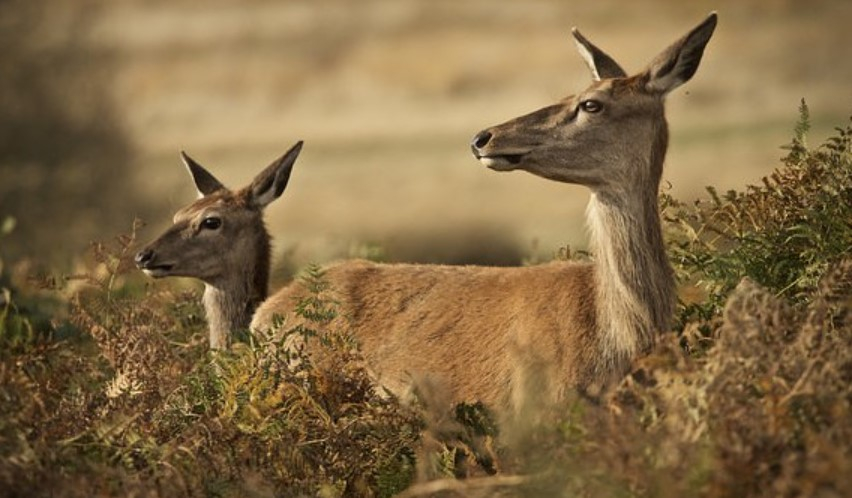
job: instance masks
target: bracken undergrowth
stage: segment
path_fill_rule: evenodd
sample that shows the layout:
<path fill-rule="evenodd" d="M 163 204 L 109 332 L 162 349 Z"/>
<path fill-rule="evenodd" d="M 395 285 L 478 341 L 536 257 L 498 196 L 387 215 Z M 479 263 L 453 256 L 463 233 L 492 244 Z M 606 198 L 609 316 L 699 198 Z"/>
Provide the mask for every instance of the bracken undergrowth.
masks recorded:
<path fill-rule="evenodd" d="M 426 403 L 404 406 L 373 384 L 355 340 L 335 326 L 336 302 L 320 268 L 311 266 L 301 274 L 309 295 L 296 305 L 301 324 L 279 323 L 279 334 L 260 336 L 242 330 L 230 352 L 207 351 L 206 328 L 197 292 L 162 282 L 144 282 L 129 264 L 137 230 L 108 244 L 96 244 L 79 275 L 33 278 L 23 262 L 0 268 L 0 496 L 396 496 L 705 496 L 852 496 L 852 282 L 852 125 L 841 128 L 819 148 L 807 147 L 808 113 L 805 103 L 782 165 L 758 185 L 722 194 L 708 188 L 708 197 L 690 204 L 661 196 L 671 258 L 683 289 L 675 325 L 609 394 L 594 400 L 579 395 L 539 417 L 535 424 L 498 427 L 482 405 L 463 405 L 438 413 Z M 7 219 L 0 222 L 0 240 L 15 224 Z"/>

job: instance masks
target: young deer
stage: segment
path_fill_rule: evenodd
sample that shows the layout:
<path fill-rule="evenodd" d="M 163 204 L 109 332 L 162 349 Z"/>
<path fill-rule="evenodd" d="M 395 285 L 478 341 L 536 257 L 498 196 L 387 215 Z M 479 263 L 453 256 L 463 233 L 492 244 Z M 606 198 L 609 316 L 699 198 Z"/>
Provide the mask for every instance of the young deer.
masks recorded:
<path fill-rule="evenodd" d="M 226 349 L 232 331 L 247 329 L 255 309 L 267 298 L 270 263 L 270 238 L 263 221 L 263 209 L 282 194 L 288 182 L 292 168 L 302 146 L 301 140 L 281 157 L 256 176 L 250 185 L 238 191 L 228 190 L 212 175 L 187 155 L 181 152 L 182 158 L 193 179 L 199 195 L 196 201 L 178 211 L 174 217 L 174 225 L 154 241 L 137 253 L 135 260 L 138 267 L 148 275 L 157 278 L 172 276 L 195 277 L 206 283 L 203 301 L 209 325 L 209 340 L 211 349 Z"/>
<path fill-rule="evenodd" d="M 644 71 L 629 77 L 614 60 L 574 30 L 578 49 L 590 68 L 594 82 L 585 90 L 553 105 L 480 132 L 472 141 L 473 154 L 487 167 L 498 171 L 523 170 L 553 180 L 586 186 L 593 192 L 586 214 L 596 259 L 594 263 L 562 262 L 523 268 L 454 267 L 415 265 L 385 265 L 352 260 L 328 267 L 326 278 L 333 285 L 353 332 L 378 380 L 393 393 L 403 395 L 416 380 L 431 376 L 449 389 L 453 401 L 480 400 L 502 411 L 520 411 L 533 395 L 546 403 L 557 401 L 571 388 L 599 388 L 624 372 L 633 358 L 651 348 L 658 332 L 667 330 L 675 301 L 673 273 L 666 257 L 658 208 L 658 190 L 668 138 L 664 109 L 664 96 L 693 76 L 718 20 L 714 12 L 704 21 L 657 56 Z M 303 289 L 296 282 L 260 305 L 251 324 L 253 329 L 268 329 L 275 314 L 286 315 Z"/>

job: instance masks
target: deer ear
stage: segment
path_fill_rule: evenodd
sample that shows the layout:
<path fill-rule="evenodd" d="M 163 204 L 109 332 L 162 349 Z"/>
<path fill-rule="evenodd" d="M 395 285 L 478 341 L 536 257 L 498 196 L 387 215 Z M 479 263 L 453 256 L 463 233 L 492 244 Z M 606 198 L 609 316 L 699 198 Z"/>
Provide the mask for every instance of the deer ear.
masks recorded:
<path fill-rule="evenodd" d="M 280 196 L 283 192 L 289 180 L 293 165 L 301 150 L 303 142 L 299 141 L 281 157 L 270 165 L 259 174 L 255 178 L 249 188 L 251 199 L 254 205 L 260 207 L 264 207 Z"/>
<path fill-rule="evenodd" d="M 651 92 L 665 94 L 676 88 L 690 79 L 695 73 L 701 60 L 706 45 L 709 41 L 717 24 L 717 14 L 713 11 L 704 21 L 682 38 L 678 40 L 658 55 L 651 63 L 646 71 L 648 78 L 646 89 Z"/>
<path fill-rule="evenodd" d="M 211 194 L 217 191 L 225 188 L 215 177 L 199 164 L 190 157 L 183 151 L 181 151 L 181 157 L 193 180 L 200 198 Z"/>
<path fill-rule="evenodd" d="M 576 28 L 572 28 L 572 33 L 575 39 L 578 50 L 589 68 L 595 81 L 599 81 L 603 79 L 624 77 L 627 76 L 624 70 L 608 55 L 585 38 Z"/>

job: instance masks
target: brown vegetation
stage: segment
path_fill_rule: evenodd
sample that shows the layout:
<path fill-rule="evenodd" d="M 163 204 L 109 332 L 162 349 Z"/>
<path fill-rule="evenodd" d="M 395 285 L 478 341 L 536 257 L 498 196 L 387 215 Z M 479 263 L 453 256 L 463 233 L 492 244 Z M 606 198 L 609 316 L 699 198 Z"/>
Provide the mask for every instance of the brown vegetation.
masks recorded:
<path fill-rule="evenodd" d="M 84 289 L 79 279 L 70 282 L 78 289 L 72 301 L 19 277 L 18 264 L 2 266 L 0 310 L 0 494 L 7 496 L 390 496 L 407 488 L 406 496 L 774 496 L 843 497 L 852 493 L 852 277 L 848 251 L 852 244 L 852 126 L 845 127 L 820 148 L 804 146 L 804 119 L 783 166 L 762 184 L 688 205 L 664 201 L 671 255 L 689 300 L 680 305 L 678 332 L 666 335 L 605 400 L 595 403 L 578 396 L 556 411 L 536 413 L 535 424 L 495 427 L 482 407 L 461 405 L 448 417 L 435 393 L 423 393 L 422 399 L 433 404 L 419 414 L 400 407 L 368 382 L 359 353 L 345 332 L 328 328 L 337 306 L 316 296 L 299 306 L 312 325 L 296 331 L 329 349 L 329 364 L 314 364 L 305 356 L 289 371 L 278 342 L 246 335 L 228 354 L 208 355 L 199 294 L 159 285 L 144 287 L 128 273 L 133 236 L 96 248 Z M 328 284 L 314 267 L 302 277 L 313 296 L 322 295 Z M 47 279 L 39 283 L 55 289 L 60 279 Z"/>

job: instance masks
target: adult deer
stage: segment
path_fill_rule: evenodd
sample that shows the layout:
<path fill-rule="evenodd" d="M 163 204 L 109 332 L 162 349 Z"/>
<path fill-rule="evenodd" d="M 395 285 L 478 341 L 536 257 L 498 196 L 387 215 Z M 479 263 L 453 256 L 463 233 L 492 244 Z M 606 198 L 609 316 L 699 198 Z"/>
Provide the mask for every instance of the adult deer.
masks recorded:
<path fill-rule="evenodd" d="M 263 221 L 263 209 L 282 194 L 289 180 L 293 165 L 303 146 L 301 141 L 257 175 L 250 185 L 237 191 L 230 190 L 199 164 L 182 151 L 181 156 L 195 184 L 200 198 L 175 213 L 173 226 L 135 255 L 135 262 L 147 275 L 157 278 L 172 276 L 195 277 L 205 282 L 203 301 L 209 326 L 209 340 L 211 349 L 227 348 L 232 331 L 247 330 L 256 307 L 267 298 L 270 263 L 270 238 Z"/>
<path fill-rule="evenodd" d="M 669 134 L 664 114 L 664 96 L 693 77 L 718 19 L 713 12 L 708 18 L 657 56 L 644 71 L 629 77 L 613 59 L 574 30 L 579 51 L 589 66 L 594 81 L 586 90 L 542 109 L 478 133 L 472 142 L 473 152 L 480 162 L 497 171 L 524 170 L 552 180 L 583 185 L 593 191 L 586 215 L 596 260 L 592 263 L 560 262 L 525 268 L 456 267 L 415 265 L 383 265 L 354 260 L 331 266 L 327 272 L 364 354 L 381 383 L 395 393 L 403 395 L 414 380 L 428 374 L 447 386 L 454 401 L 482 400 L 500 410 L 521 410 L 531 389 L 546 402 L 557 401 L 572 387 L 602 386 L 625 371 L 632 359 L 653 346 L 656 333 L 667 330 L 675 302 L 673 273 L 666 257 L 658 208 L 658 191 Z M 251 327 L 268 328 L 275 314 L 285 314 L 302 290 L 296 283 L 274 295 L 258 309 Z"/>

